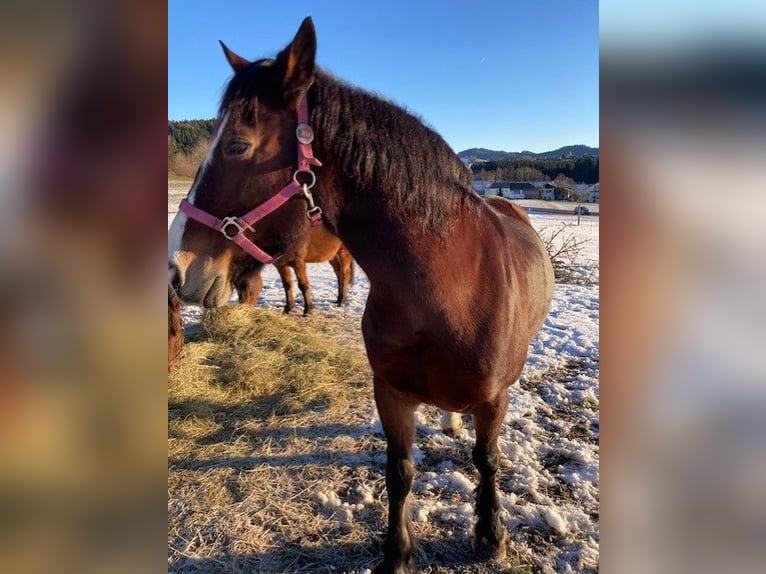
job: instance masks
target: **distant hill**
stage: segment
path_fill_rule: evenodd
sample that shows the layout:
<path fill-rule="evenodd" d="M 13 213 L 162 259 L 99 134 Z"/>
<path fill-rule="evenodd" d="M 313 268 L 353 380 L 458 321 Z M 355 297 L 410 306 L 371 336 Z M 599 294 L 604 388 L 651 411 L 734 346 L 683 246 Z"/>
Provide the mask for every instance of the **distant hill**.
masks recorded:
<path fill-rule="evenodd" d="M 519 159 L 523 158 L 538 159 L 575 159 L 581 157 L 599 157 L 599 148 L 590 147 L 585 145 L 569 145 L 551 151 L 536 153 L 527 150 L 519 152 L 510 152 L 486 149 L 487 148 L 472 148 L 464 150 L 458 153 L 459 157 L 465 162 L 484 161 L 496 161 L 510 159 Z"/>

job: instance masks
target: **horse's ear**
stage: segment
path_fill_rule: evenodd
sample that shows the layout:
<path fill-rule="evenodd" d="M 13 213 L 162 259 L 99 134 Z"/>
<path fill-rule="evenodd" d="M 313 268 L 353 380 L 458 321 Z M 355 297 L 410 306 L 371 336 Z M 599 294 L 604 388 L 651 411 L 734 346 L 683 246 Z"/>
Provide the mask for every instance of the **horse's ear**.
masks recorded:
<path fill-rule="evenodd" d="M 250 64 L 250 61 L 240 56 L 229 49 L 223 42 L 219 40 L 219 42 L 224 52 L 226 58 L 235 73 L 239 71 L 243 68 Z"/>
<path fill-rule="evenodd" d="M 310 85 L 313 80 L 317 44 L 315 29 L 311 17 L 307 17 L 303 21 L 293 40 L 277 57 L 277 64 L 281 67 L 284 79 L 284 89 L 286 98 L 290 100 L 302 94 Z"/>

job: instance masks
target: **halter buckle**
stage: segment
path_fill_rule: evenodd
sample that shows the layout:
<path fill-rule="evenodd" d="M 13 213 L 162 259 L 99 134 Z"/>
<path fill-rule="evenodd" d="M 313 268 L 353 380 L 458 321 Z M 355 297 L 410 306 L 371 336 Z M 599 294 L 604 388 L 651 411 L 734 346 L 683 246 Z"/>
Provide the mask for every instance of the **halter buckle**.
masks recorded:
<path fill-rule="evenodd" d="M 306 214 L 308 218 L 312 223 L 312 225 L 316 225 L 321 222 L 322 214 L 323 213 L 321 207 L 315 206 L 307 210 Z"/>
<path fill-rule="evenodd" d="M 227 239 L 232 240 L 238 235 L 242 233 L 247 229 L 249 229 L 249 226 L 244 226 L 240 223 L 238 217 L 228 216 L 223 219 L 221 226 L 219 230 Z M 237 231 L 231 235 L 227 234 L 227 229 L 232 225 Z"/>

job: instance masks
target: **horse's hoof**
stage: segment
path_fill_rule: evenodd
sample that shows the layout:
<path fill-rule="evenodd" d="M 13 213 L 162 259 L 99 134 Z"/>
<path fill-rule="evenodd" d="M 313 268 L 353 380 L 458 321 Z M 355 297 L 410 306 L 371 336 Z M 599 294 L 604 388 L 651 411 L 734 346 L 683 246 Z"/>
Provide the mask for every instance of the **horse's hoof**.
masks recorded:
<path fill-rule="evenodd" d="M 306 316 L 313 314 L 314 310 L 313 306 L 308 308 L 305 308 L 304 311 L 303 315 Z"/>
<path fill-rule="evenodd" d="M 459 437 L 463 432 L 462 418 L 460 414 L 451 412 L 443 411 L 441 419 L 441 425 L 443 433 L 447 436 L 453 438 Z"/>
<path fill-rule="evenodd" d="M 503 561 L 506 556 L 506 543 L 507 537 L 504 532 L 501 539 L 497 541 L 493 540 L 484 536 L 477 537 L 474 541 L 474 552 L 481 561 Z"/>

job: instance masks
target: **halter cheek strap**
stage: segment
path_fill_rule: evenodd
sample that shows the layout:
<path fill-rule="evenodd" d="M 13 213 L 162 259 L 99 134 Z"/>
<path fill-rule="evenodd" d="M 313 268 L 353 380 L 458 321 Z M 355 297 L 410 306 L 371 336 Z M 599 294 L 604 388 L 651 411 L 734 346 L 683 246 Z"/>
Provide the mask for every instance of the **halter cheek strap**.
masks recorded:
<path fill-rule="evenodd" d="M 311 170 L 311 166 L 322 166 L 321 162 L 314 157 L 312 148 L 313 132 L 308 123 L 308 106 L 304 95 L 298 106 L 298 125 L 296 129 L 296 137 L 298 141 L 298 166 L 291 181 L 276 194 L 241 217 L 228 216 L 221 219 L 193 205 L 186 199 L 182 200 L 178 209 L 192 219 L 222 233 L 225 237 L 238 245 L 247 253 L 264 264 L 272 263 L 278 256 L 272 256 L 263 251 L 244 234 L 245 230 L 252 230 L 253 225 L 278 209 L 294 196 L 302 194 L 308 202 L 307 216 L 313 227 L 322 223 L 322 209 L 315 204 L 311 190 L 316 182 L 316 174 Z M 298 180 L 300 173 L 309 178 L 309 182 L 301 184 Z"/>

